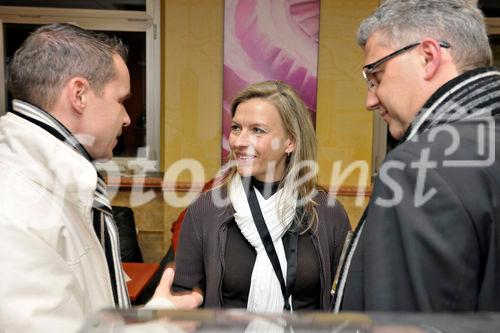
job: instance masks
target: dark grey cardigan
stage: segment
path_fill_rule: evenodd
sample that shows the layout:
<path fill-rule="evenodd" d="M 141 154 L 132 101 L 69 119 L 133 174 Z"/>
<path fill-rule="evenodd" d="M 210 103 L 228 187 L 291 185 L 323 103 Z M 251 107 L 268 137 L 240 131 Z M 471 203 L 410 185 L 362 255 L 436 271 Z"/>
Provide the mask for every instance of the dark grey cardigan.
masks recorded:
<path fill-rule="evenodd" d="M 227 223 L 232 220 L 235 212 L 230 203 L 223 207 L 217 207 L 214 203 L 213 197 L 227 198 L 227 188 L 217 188 L 201 195 L 188 209 L 182 225 L 178 247 L 176 253 L 176 271 L 174 283 L 174 290 L 200 288 L 204 293 L 204 307 L 217 308 L 222 306 L 221 286 L 224 274 L 224 265 L 225 245 L 227 234 Z M 319 219 L 317 230 L 310 233 L 318 256 L 320 265 L 321 297 L 321 309 L 328 310 L 331 302 L 331 296 L 330 292 L 333 280 L 346 234 L 350 228 L 348 217 L 342 205 L 336 200 L 323 191 L 319 191 L 314 200 L 319 204 L 316 208 Z"/>

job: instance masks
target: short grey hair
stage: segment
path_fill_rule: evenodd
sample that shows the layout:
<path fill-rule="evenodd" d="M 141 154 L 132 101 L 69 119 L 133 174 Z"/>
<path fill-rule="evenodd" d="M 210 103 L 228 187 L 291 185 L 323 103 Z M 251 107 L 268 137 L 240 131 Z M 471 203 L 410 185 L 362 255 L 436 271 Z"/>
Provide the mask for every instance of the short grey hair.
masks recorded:
<path fill-rule="evenodd" d="M 8 87 L 14 98 L 21 99 L 46 110 L 54 105 L 58 98 L 62 88 L 70 79 L 80 76 L 88 80 L 92 90 L 98 94 L 102 93 L 103 87 L 116 76 L 113 55 L 118 55 L 126 61 L 128 50 L 121 40 L 115 37 L 93 32 L 70 24 L 61 24 L 57 23 L 40 27 L 29 36 L 15 53 L 9 65 L 8 76 Z"/>
<path fill-rule="evenodd" d="M 456 65 L 461 72 L 480 67 L 491 66 L 493 62 L 491 49 L 486 31 L 483 13 L 477 8 L 477 1 L 471 0 L 386 0 L 381 5 L 371 16 L 362 21 L 357 34 L 358 44 L 364 48 L 370 36 L 376 32 L 380 32 L 384 43 L 390 46 L 398 48 L 426 37 L 447 41 L 451 46 L 450 51 Z"/>

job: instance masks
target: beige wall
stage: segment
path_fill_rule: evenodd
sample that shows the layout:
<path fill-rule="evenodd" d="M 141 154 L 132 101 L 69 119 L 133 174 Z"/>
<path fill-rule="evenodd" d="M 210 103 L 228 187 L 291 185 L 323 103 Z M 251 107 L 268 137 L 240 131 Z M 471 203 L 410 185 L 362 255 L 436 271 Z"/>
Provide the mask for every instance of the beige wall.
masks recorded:
<path fill-rule="evenodd" d="M 164 61 L 163 72 L 164 81 L 163 90 L 163 134 L 163 167 L 167 169 L 178 160 L 186 158 L 194 158 L 202 163 L 206 172 L 206 179 L 210 179 L 220 166 L 221 119 L 222 101 L 223 33 L 223 0 L 166 0 L 164 4 L 164 29 L 162 34 L 164 49 L 163 57 Z M 189 174 L 185 173 L 179 180 L 190 181 Z M 166 181 L 176 182 L 174 178 Z"/>
<path fill-rule="evenodd" d="M 191 158 L 200 161 L 204 167 L 206 180 L 211 178 L 220 167 L 223 47 L 223 21 L 224 9 L 223 0 L 167 0 L 162 3 L 162 82 L 163 86 L 162 103 L 162 151 L 161 162 L 162 170 L 167 170 L 180 159 Z M 363 107 L 365 85 L 360 76 L 362 53 L 355 43 L 355 33 L 360 20 L 371 12 L 379 2 L 375 0 L 341 1 L 321 0 L 321 9 L 318 80 L 317 129 L 319 148 L 320 184 L 329 187 L 334 162 L 342 162 L 341 171 L 355 161 L 361 161 L 370 168 L 372 132 L 372 117 Z M 159 193 L 155 200 L 142 206 L 134 208 L 140 233 L 140 239 L 145 258 L 149 261 L 159 260 L 162 254 L 170 245 L 170 226 L 181 208 L 173 207 L 163 202 Z M 345 191 L 341 191 L 339 197 L 348 211 L 352 223 L 356 224 L 367 199 L 356 204 L 355 197 Z M 178 184 L 189 184 L 191 177 L 188 172 L 184 172 L 176 179 L 165 177 L 166 195 L 187 193 L 178 188 Z M 343 186 L 354 192 L 358 185 L 358 175 L 354 174 L 347 178 Z M 127 203 L 129 191 L 118 194 L 113 203 Z"/>
<path fill-rule="evenodd" d="M 317 133 L 319 148 L 319 160 L 320 170 L 319 179 L 321 184 L 330 184 L 333 162 L 342 162 L 342 170 L 355 161 L 365 161 L 370 168 L 372 136 L 372 114 L 364 110 L 364 100 L 366 89 L 366 85 L 361 77 L 361 69 L 363 62 L 362 50 L 357 45 L 355 39 L 358 23 L 371 12 L 378 2 L 374 0 L 362 1 L 321 1 L 318 83 Z M 358 186 L 358 175 L 354 174 L 346 180 L 344 185 L 353 186 Z M 370 185 L 364 182 L 363 186 Z"/>
<path fill-rule="evenodd" d="M 361 49 L 357 46 L 355 37 L 358 25 L 363 18 L 369 15 L 378 4 L 378 0 L 368 0 L 348 1 L 333 0 L 327 1 L 322 0 L 321 4 L 318 81 L 318 100 L 316 129 L 318 142 L 319 182 L 326 187 L 331 186 L 342 185 L 339 194 L 339 198 L 348 212 L 353 228 L 357 223 L 367 203 L 367 197 L 355 198 L 355 193 L 359 190 L 366 190 L 369 194 L 372 145 L 372 135 L 373 115 L 364 109 L 364 100 L 367 86 L 361 77 L 361 69 L 363 62 L 363 55 Z M 339 166 L 340 175 L 350 166 L 359 165 L 364 166 L 364 178 L 360 176 L 360 171 L 355 171 L 340 184 L 332 180 L 333 168 L 336 162 Z"/>

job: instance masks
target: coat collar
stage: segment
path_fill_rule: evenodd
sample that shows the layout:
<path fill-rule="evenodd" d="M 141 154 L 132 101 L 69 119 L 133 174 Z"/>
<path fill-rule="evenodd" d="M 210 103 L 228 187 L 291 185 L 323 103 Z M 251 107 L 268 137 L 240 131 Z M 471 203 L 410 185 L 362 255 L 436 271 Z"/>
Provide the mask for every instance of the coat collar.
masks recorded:
<path fill-rule="evenodd" d="M 97 174 L 93 164 L 69 146 L 33 123 L 11 113 L 0 118 L 0 158 L 5 161 L 24 177 L 29 179 L 54 195 L 66 201 L 77 203 L 83 209 L 90 209 L 93 201 L 93 195 L 97 182 Z"/>
<path fill-rule="evenodd" d="M 400 143 L 410 140 L 421 133 L 439 125 L 461 121 L 468 119 L 482 117 L 488 117 L 494 115 L 500 108 L 500 103 L 495 99 L 487 96 L 500 90 L 500 71 L 492 67 L 484 67 L 475 69 L 468 71 L 449 81 L 439 88 L 430 98 L 420 110 L 400 141 Z"/>

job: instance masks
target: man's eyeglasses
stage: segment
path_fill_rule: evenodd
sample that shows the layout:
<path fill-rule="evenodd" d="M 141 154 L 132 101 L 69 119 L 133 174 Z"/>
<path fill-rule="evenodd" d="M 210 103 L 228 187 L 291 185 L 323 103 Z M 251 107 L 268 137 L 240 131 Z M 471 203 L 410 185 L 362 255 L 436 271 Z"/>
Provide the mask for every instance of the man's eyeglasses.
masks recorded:
<path fill-rule="evenodd" d="M 367 82 L 368 90 L 374 92 L 378 86 L 378 82 L 372 74 L 375 73 L 376 68 L 384 63 L 400 54 L 412 49 L 422 43 L 421 41 L 417 41 L 393 52 L 386 56 L 374 62 L 363 67 L 362 72 L 363 77 Z M 449 43 L 445 41 L 439 41 L 440 47 L 447 48 L 451 47 Z"/>

